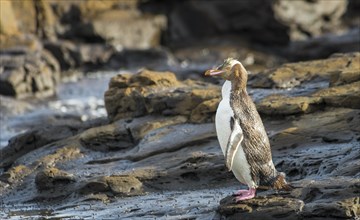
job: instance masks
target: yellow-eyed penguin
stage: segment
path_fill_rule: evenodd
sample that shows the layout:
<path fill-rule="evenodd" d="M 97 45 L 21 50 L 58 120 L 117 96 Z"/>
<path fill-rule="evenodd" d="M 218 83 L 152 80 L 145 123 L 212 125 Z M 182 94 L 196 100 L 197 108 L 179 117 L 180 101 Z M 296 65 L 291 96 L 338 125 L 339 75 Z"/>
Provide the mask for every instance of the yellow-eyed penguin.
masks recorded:
<path fill-rule="evenodd" d="M 261 119 L 251 98 L 248 94 L 246 88 L 248 73 L 241 63 L 237 60 L 228 57 L 217 69 L 212 69 L 205 72 L 205 76 L 213 76 L 218 75 L 226 80 L 222 88 L 222 99 L 218 107 L 215 120 L 217 136 L 223 153 L 225 157 L 227 168 L 233 172 L 235 176 L 241 183 L 245 184 L 250 188 L 247 190 L 239 190 L 236 194 L 236 201 L 250 199 L 255 196 L 256 190 L 259 186 L 268 187 L 279 190 L 290 190 L 292 187 L 285 181 L 285 174 L 277 171 L 274 166 L 268 137 L 265 130 Z"/>

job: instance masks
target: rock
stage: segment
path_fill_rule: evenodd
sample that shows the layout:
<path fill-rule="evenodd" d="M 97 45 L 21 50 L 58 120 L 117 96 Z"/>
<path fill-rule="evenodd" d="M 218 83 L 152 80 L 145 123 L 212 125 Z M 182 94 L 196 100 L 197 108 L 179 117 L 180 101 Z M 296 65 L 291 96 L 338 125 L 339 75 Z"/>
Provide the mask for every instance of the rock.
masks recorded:
<path fill-rule="evenodd" d="M 57 4 L 59 20 L 64 21 L 61 25 L 67 27 L 63 29 L 61 34 L 66 38 L 77 38 L 89 43 L 100 42 L 106 42 L 119 50 L 126 48 L 131 49 L 147 49 L 160 45 L 160 39 L 161 33 L 166 27 L 166 17 L 161 15 L 143 14 L 136 7 L 136 1 L 98 3 L 97 1 L 83 2 L 69 2 Z"/>
<path fill-rule="evenodd" d="M 47 144 L 55 141 L 60 140 L 73 135 L 76 133 L 76 125 L 71 125 L 49 126 L 44 126 L 40 128 L 30 130 L 13 138 L 9 140 L 9 144 L 4 149 L 0 149 L 0 153 L 4 159 L 1 160 L 0 166 L 1 168 L 6 167 L 12 164 L 15 160 L 28 153 L 42 147 Z"/>
<path fill-rule="evenodd" d="M 215 121 L 214 117 L 214 112 L 216 112 L 220 100 L 219 98 L 215 98 L 213 99 L 204 101 L 197 106 L 196 108 L 191 111 L 190 120 L 191 122 L 196 123 L 206 123 L 210 122 Z"/>
<path fill-rule="evenodd" d="M 289 34 L 291 40 L 301 40 L 306 39 L 310 37 L 315 37 L 329 32 L 336 33 L 341 29 L 341 18 L 346 11 L 347 7 L 347 1 L 334 1 L 330 2 L 325 0 L 313 1 L 306 1 L 306 0 L 291 2 L 293 1 L 280 0 L 273 3 L 273 8 L 276 19 L 290 28 Z"/>
<path fill-rule="evenodd" d="M 86 194 L 90 193 L 109 192 L 113 194 L 113 195 L 126 196 L 130 196 L 139 195 L 143 193 L 143 186 L 141 182 L 136 178 L 132 176 L 122 175 L 120 176 L 104 176 L 88 182 L 81 190 L 82 193 L 86 193 Z"/>
<path fill-rule="evenodd" d="M 359 109 L 360 107 L 360 81 L 340 86 L 337 86 L 323 89 L 316 92 L 311 95 L 314 97 L 322 97 L 323 100 L 325 104 L 329 106 L 342 107 L 354 108 Z"/>
<path fill-rule="evenodd" d="M 49 41 L 45 42 L 44 47 L 59 61 L 60 65 L 62 71 L 69 71 L 82 68 L 85 70 L 91 69 L 93 72 L 95 68 L 103 67 L 102 66 L 108 63 L 110 58 L 113 53 L 113 49 L 112 47 L 96 43 L 89 44 L 87 43 L 78 43 L 76 44 L 70 41 L 66 40 L 60 40 L 55 42 Z"/>
<path fill-rule="evenodd" d="M 120 120 L 108 125 L 103 126 L 89 129 L 84 132 L 80 134 L 80 138 L 82 145 L 88 148 L 93 150 L 104 151 L 109 151 L 122 150 L 134 147 L 147 133 L 153 130 L 170 125 L 175 124 L 186 122 L 186 118 L 181 116 L 177 116 L 165 118 L 149 116 L 141 118 L 137 118 L 130 120 Z"/>
<path fill-rule="evenodd" d="M 360 72 L 356 71 L 346 70 L 345 71 L 339 72 L 334 73 L 331 77 L 330 83 L 330 87 L 335 86 L 337 86 L 352 83 L 358 81 L 360 81 Z M 360 59 L 360 57 L 358 58 Z M 360 64 L 360 60 L 359 61 Z"/>
<path fill-rule="evenodd" d="M 10 35 L 14 35 L 19 33 L 18 23 L 15 16 L 12 4 L 12 1 L 8 0 L 5 0 L 0 2 L 0 32 L 1 34 Z"/>
<path fill-rule="evenodd" d="M 137 117 L 148 114 L 173 115 L 181 115 L 190 116 L 192 110 L 204 101 L 212 99 L 220 96 L 219 88 L 208 83 L 196 84 L 191 84 L 191 81 L 186 81 L 182 82 L 177 80 L 175 74 L 170 72 L 157 72 L 146 70 L 143 71 L 130 77 L 128 76 L 119 76 L 112 78 L 108 89 L 105 93 L 105 106 L 108 113 L 108 117 L 112 121 L 128 117 Z"/>
<path fill-rule="evenodd" d="M 263 99 L 256 105 L 259 112 L 264 114 L 271 115 L 288 115 L 304 113 L 310 113 L 318 110 L 323 107 L 323 99 L 320 97 L 289 97 L 282 95 L 270 95 Z"/>
<path fill-rule="evenodd" d="M 28 175 L 31 171 L 29 168 L 23 165 L 19 165 L 13 167 L 6 172 L 1 175 L 0 178 L 1 181 L 9 183 L 16 183 L 19 179 L 23 178 Z"/>
<path fill-rule="evenodd" d="M 298 214 L 303 208 L 304 202 L 298 199 L 292 198 L 286 198 L 279 196 L 274 196 L 266 197 L 258 196 L 254 199 L 236 204 L 235 205 L 233 201 L 234 197 L 231 196 L 221 200 L 220 205 L 218 211 L 222 217 L 226 217 L 226 219 L 258 219 L 267 216 L 267 219 L 298 219 Z"/>
<path fill-rule="evenodd" d="M 1 22 L 1 32 L 9 36 L 10 38 L 14 34 L 20 34 L 20 33 L 37 35 L 44 38 L 56 40 L 55 29 L 55 19 L 52 10 L 48 1 L 41 0 L 37 1 L 13 1 L 5 0 L 1 2 L 1 13 L 4 9 L 4 14 L 2 13 L 2 17 L 1 21 L 5 21 L 3 25 Z"/>
<path fill-rule="evenodd" d="M 218 210 L 222 218 L 231 219 L 253 219 L 266 217 L 266 219 L 328 219 L 351 218 L 355 218 L 360 215 L 359 204 L 359 197 L 355 196 L 358 189 L 359 179 L 339 178 L 327 178 L 329 179 L 313 180 L 310 181 L 304 180 L 296 182 L 297 188 L 289 194 L 281 193 L 274 195 L 262 192 L 258 193 L 258 196 L 253 199 L 242 201 L 237 204 L 233 202 L 233 197 L 227 197 L 220 202 L 220 206 Z M 333 197 L 331 201 L 323 201 L 329 196 Z"/>
<path fill-rule="evenodd" d="M 303 62 L 285 64 L 276 69 L 265 71 L 254 76 L 249 83 L 251 86 L 256 87 L 267 88 L 271 87 L 284 88 L 291 88 L 299 85 L 304 82 L 311 80 L 317 77 L 328 78 L 335 72 L 358 72 L 359 65 L 359 61 L 360 53 L 356 52 L 357 53 L 342 54 L 336 55 L 327 59 Z"/>
<path fill-rule="evenodd" d="M 299 115 L 298 118 L 292 118 L 295 116 L 289 116 L 288 120 L 295 120 L 296 122 L 286 126 L 279 126 L 280 130 L 275 133 L 277 134 L 269 135 L 270 139 L 271 145 L 285 149 L 297 148 L 300 144 L 305 145 L 317 144 L 322 142 L 323 138 L 339 137 L 343 140 L 354 140 L 360 136 L 356 133 L 360 131 L 356 124 L 360 122 L 357 116 L 360 112 L 356 109 L 336 108 L 326 108 L 322 111 L 319 111 L 311 114 Z"/>
<path fill-rule="evenodd" d="M 37 173 L 35 180 L 36 185 L 39 190 L 45 190 L 61 188 L 66 187 L 66 185 L 70 184 L 70 183 L 75 181 L 74 175 L 58 169 L 54 167 L 52 168 L 46 169 Z"/>
<path fill-rule="evenodd" d="M 354 143 L 360 138 L 359 134 L 360 130 L 357 125 L 360 121 L 358 114 L 360 113 L 358 109 L 328 108 L 322 112 L 318 112 L 299 116 L 291 119 L 286 117 L 285 121 L 294 120 L 290 124 L 278 123 L 272 122 L 279 130 L 274 134 L 269 135 L 270 142 L 273 150 L 280 150 L 279 156 L 284 158 L 275 162 L 276 167 L 286 173 L 288 177 L 298 180 L 306 177 L 333 176 L 339 174 L 338 170 L 347 170 L 340 175 L 358 176 L 360 171 L 356 166 L 352 166 L 356 160 L 352 160 L 360 154 L 360 146 Z"/>
<path fill-rule="evenodd" d="M 28 38 L 16 38 L 14 42 L 8 42 L 7 48 L 3 50 L 0 55 L 1 65 L 4 69 L 0 74 L 0 94 L 21 98 L 32 96 L 39 97 L 49 96 L 55 94 L 55 87 L 60 78 L 59 65 L 55 59 L 47 52 L 42 49 L 41 43 L 32 37 Z M 17 46 L 13 45 L 17 41 L 18 41 Z"/>
<path fill-rule="evenodd" d="M 64 71 L 74 68 L 79 67 L 81 63 L 80 55 L 74 43 L 67 41 L 58 41 L 56 42 L 47 42 L 44 44 L 44 48 L 48 50 L 58 61 L 60 65 L 61 70 Z"/>

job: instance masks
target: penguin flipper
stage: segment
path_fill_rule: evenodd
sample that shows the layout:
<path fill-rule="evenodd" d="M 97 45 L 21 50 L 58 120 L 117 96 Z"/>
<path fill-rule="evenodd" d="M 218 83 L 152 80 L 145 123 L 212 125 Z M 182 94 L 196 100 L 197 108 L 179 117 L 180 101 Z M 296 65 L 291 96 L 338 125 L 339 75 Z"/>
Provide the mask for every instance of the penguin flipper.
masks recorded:
<path fill-rule="evenodd" d="M 238 149 L 241 145 L 241 143 L 243 139 L 243 133 L 239 123 L 235 122 L 232 127 L 232 131 L 227 144 L 225 155 L 226 165 L 229 170 L 233 169 L 232 168 L 233 161 Z"/>

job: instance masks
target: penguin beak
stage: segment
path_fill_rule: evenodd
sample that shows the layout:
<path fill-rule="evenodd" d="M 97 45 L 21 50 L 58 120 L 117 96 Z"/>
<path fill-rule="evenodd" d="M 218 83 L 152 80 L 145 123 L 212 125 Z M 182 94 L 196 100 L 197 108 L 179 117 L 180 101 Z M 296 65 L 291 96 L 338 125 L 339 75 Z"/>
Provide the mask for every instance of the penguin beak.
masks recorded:
<path fill-rule="evenodd" d="M 211 70 L 207 70 L 205 73 L 205 76 L 212 76 L 219 75 L 225 72 L 224 70 L 213 69 L 209 69 Z"/>

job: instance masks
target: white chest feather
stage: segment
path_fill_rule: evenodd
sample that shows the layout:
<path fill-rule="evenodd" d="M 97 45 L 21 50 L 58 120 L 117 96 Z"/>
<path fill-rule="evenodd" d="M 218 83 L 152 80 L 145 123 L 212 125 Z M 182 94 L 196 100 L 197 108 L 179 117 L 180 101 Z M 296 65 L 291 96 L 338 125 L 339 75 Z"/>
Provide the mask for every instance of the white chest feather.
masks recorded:
<path fill-rule="evenodd" d="M 231 128 L 230 121 L 233 116 L 234 116 L 234 112 L 230 106 L 230 102 L 231 82 L 226 80 L 222 88 L 222 100 L 219 104 L 216 114 L 216 118 L 215 119 L 217 136 L 223 153 L 225 155 L 226 150 L 230 135 L 233 132 Z M 237 153 L 235 155 L 234 162 L 232 168 L 233 173 L 238 180 L 244 184 L 248 185 L 250 187 L 256 187 L 256 185 L 252 179 L 250 173 L 250 167 L 245 156 L 244 151 L 240 143 L 238 147 Z M 240 131 L 235 132 L 242 132 L 240 128 Z"/>

